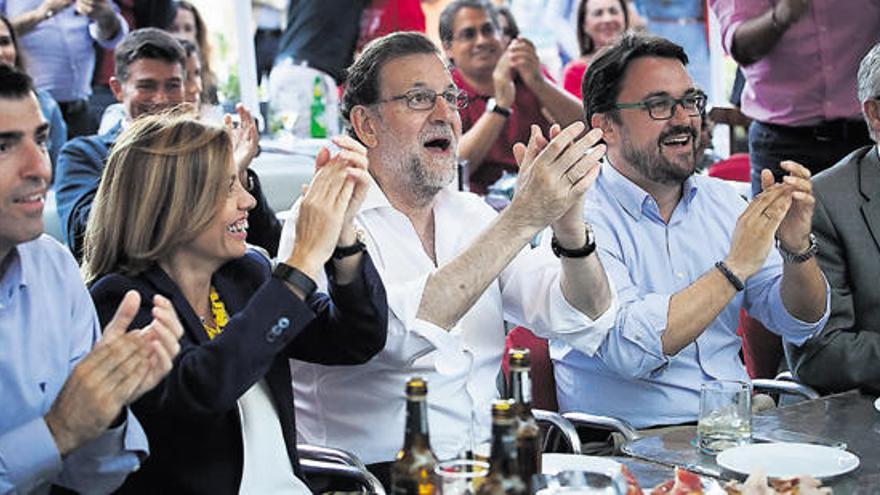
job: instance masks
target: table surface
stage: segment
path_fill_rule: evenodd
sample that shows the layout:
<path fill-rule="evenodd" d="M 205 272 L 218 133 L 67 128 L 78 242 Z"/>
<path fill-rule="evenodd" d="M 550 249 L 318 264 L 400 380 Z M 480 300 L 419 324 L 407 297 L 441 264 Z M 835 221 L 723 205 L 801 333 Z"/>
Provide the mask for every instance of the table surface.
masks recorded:
<path fill-rule="evenodd" d="M 848 450 L 860 458 L 860 466 L 853 472 L 825 481 L 825 485 L 833 488 L 836 493 L 850 494 L 877 493 L 880 482 L 880 414 L 873 406 L 874 398 L 856 390 L 760 412 L 753 416 L 753 436 L 763 441 L 810 441 L 827 444 L 844 441 Z M 651 487 L 672 476 L 673 466 L 690 468 L 699 474 L 708 475 L 724 480 L 737 478 L 737 474 L 721 469 L 714 461 L 714 457 L 701 453 L 693 444 L 696 433 L 696 426 L 685 426 L 667 431 L 655 436 L 646 436 L 625 446 L 624 451 L 633 458 L 618 459 L 628 465 L 643 487 Z"/>

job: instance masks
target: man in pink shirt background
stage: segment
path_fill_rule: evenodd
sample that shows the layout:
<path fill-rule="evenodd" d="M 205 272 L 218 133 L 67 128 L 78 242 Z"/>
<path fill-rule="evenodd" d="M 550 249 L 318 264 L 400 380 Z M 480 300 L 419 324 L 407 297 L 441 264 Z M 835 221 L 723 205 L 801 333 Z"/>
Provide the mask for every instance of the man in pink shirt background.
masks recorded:
<path fill-rule="evenodd" d="M 778 163 L 789 158 L 803 164 L 814 174 L 832 165 L 851 151 L 870 143 L 855 90 L 856 73 L 860 60 L 880 38 L 880 0 L 754 0 L 748 1 L 710 0 L 710 5 L 720 20 L 723 47 L 741 66 L 746 82 L 742 97 L 742 112 L 754 120 L 749 130 L 749 140 L 753 192 L 760 191 L 760 169 L 770 168 L 778 178 L 784 174 Z"/>

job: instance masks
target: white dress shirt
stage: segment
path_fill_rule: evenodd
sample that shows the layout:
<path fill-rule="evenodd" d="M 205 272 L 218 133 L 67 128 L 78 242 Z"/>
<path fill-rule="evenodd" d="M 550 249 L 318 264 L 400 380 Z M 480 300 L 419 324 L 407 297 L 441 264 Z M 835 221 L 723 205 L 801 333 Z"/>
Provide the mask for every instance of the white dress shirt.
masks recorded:
<path fill-rule="evenodd" d="M 301 441 L 346 449 L 358 455 L 365 463 L 392 461 L 403 442 L 405 419 L 405 383 L 411 376 L 421 376 L 428 381 L 429 424 L 432 448 L 440 459 L 452 458 L 473 444 L 490 438 L 490 401 L 498 396 L 496 381 L 504 348 L 505 320 L 531 328 L 537 335 L 557 337 L 589 356 L 596 352 L 614 321 L 616 302 L 595 322 L 567 303 L 560 288 L 561 265 L 546 244 L 521 251 L 450 332 L 416 317 L 426 282 L 431 273 L 466 249 L 497 214 L 476 195 L 445 189 L 438 194 L 434 208 L 436 266 L 424 250 L 408 217 L 393 208 L 374 181 L 355 221 L 365 231 L 367 248 L 385 286 L 390 310 L 386 348 L 365 365 L 329 367 L 296 361 L 290 362 L 296 401 L 297 430 Z M 292 252 L 294 221 L 285 224 L 278 258 L 285 259 Z M 295 204 L 291 217 L 295 220 L 299 208 Z"/>
<path fill-rule="evenodd" d="M 239 487 L 239 495 L 297 495 L 308 494 L 312 492 L 305 483 L 295 476 L 286 448 L 276 407 L 265 379 L 261 379 L 256 383 L 237 401 L 237 405 L 242 428 L 243 462 L 241 483 Z"/>

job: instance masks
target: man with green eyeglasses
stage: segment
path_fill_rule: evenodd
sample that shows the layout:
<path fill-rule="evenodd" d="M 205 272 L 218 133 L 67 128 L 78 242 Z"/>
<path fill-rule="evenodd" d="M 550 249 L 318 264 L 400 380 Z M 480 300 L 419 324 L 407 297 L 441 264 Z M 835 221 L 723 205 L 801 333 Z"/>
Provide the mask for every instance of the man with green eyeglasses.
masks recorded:
<path fill-rule="evenodd" d="M 628 35 L 593 60 L 582 83 L 585 113 L 592 128 L 601 128 L 608 151 L 595 186 L 587 192 L 585 215 L 594 225 L 601 260 L 622 304 L 614 326 L 595 356 L 587 356 L 559 341 L 551 344 L 561 411 L 582 411 L 625 419 L 638 429 L 694 422 L 698 416 L 701 383 L 713 380 L 749 380 L 739 354 L 741 341 L 736 332 L 741 307 L 794 345 L 800 345 L 822 328 L 828 316 L 828 285 L 815 260 L 815 241 L 810 233 L 814 201 L 807 169 L 794 162 L 782 163 L 789 174 L 782 183 L 776 183 L 768 170 L 762 178 L 763 192 L 748 205 L 733 188 L 716 179 L 694 175 L 698 135 L 707 100 L 685 70 L 688 60 L 681 46 L 654 36 Z"/>

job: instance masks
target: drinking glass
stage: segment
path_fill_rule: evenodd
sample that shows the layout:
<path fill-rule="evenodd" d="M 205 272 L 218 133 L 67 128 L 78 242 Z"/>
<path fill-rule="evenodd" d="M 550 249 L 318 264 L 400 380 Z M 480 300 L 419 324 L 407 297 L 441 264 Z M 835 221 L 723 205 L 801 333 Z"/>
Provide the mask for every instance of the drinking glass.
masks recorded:
<path fill-rule="evenodd" d="M 751 387 L 748 382 L 731 380 L 719 380 L 702 383 L 700 398 L 700 412 L 697 429 L 697 444 L 703 452 L 713 455 L 731 447 L 751 443 Z"/>
<path fill-rule="evenodd" d="M 488 474 L 489 466 L 489 462 L 467 459 L 456 459 L 445 461 L 438 464 L 435 471 L 439 478 L 440 484 L 440 493 L 444 495 L 454 494 L 457 495 L 473 495 L 479 486 Z"/>

